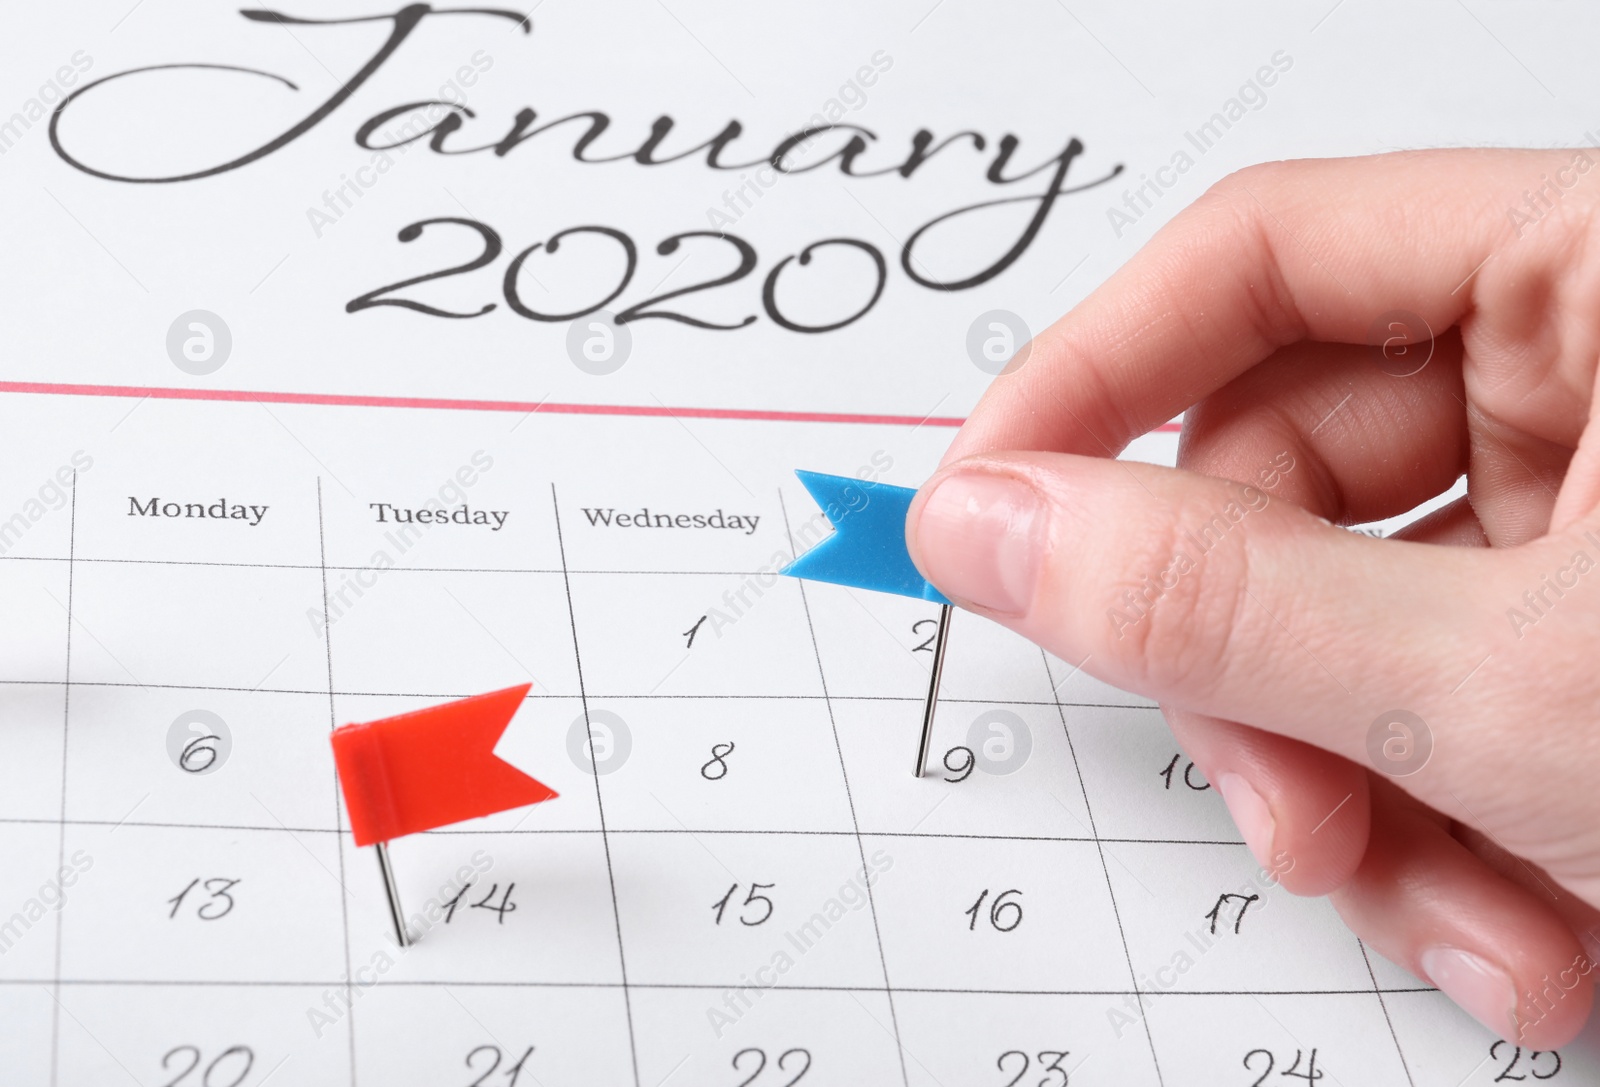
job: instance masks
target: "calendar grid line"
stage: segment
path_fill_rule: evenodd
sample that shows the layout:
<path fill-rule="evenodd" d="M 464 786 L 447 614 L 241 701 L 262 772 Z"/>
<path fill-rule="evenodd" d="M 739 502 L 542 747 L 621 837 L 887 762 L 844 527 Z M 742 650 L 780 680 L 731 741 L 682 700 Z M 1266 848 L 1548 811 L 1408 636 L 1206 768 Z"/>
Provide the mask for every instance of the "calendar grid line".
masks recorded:
<path fill-rule="evenodd" d="M 635 1087 L 641 1087 L 637 1043 L 627 971 L 626 953 L 622 930 L 615 875 L 607 830 L 600 771 L 594 764 L 592 741 L 593 735 L 582 665 L 580 644 L 570 580 L 566 574 L 566 556 L 557 489 L 552 481 L 550 490 L 558 547 L 562 563 L 564 585 L 585 736 L 590 740 L 590 755 L 600 833 L 605 860 L 617 942 L 622 993 L 627 1024 L 630 1056 Z"/>
<path fill-rule="evenodd" d="M 325 988 L 342 984 L 339 979 L 308 980 L 258 979 L 177 979 L 62 978 L 61 985 L 83 987 L 215 987 Z M 1005 989 L 896 985 L 892 991 L 897 994 L 976 996 L 1069 997 L 1120 997 L 1149 995 L 1140 989 Z M 384 979 L 383 986 L 403 988 L 446 988 L 573 989 L 607 990 L 623 988 L 622 982 L 594 981 L 505 981 L 482 979 Z M 1163 989 L 1162 997 L 1371 997 L 1376 990 L 1364 987 L 1317 989 Z M 626 985 L 632 991 L 724 991 L 738 986 L 741 982 L 643 982 L 631 979 Z M 824 985 L 781 982 L 770 987 L 774 991 L 864 993 L 882 993 L 890 991 L 879 985 Z M 1391 986 L 1376 991 L 1387 995 L 1419 995 L 1439 992 L 1431 986 Z M 52 979 L 25 978 L 0 978 L 0 986 L 35 986 Z"/>
<path fill-rule="evenodd" d="M 64 649 L 61 760 L 57 855 L 57 874 L 65 867 L 65 850 L 67 830 L 68 769 L 70 744 L 71 653 L 73 624 L 74 562 L 76 535 L 76 489 L 78 474 L 75 467 L 71 476 L 67 573 L 66 627 Z M 63 950 L 65 909 L 56 911 L 52 996 L 50 1079 L 51 1087 L 56 1087 L 59 1075 L 60 1040 L 60 981 Z"/>
<path fill-rule="evenodd" d="M 81 564 L 177 566 L 182 567 L 316 571 L 323 568 L 317 563 L 293 563 L 198 560 L 166 558 L 134 558 L 86 555 L 75 560 Z M 581 576 L 617 575 L 634 576 L 721 576 L 750 577 L 772 573 L 766 569 L 733 569 L 711 570 L 594 568 L 573 568 L 565 573 Z M 520 574 L 558 576 L 564 573 L 560 567 L 418 566 L 396 564 L 385 568 L 386 572 L 421 573 Z M 0 554 L 0 561 L 65 563 L 67 558 L 57 555 L 26 555 Z M 341 573 L 368 570 L 368 566 L 331 563 L 326 567 L 329 572 Z"/>
<path fill-rule="evenodd" d="M 1399 1059 L 1409 1087 L 1415 1087 L 1415 1082 L 1398 1036 L 1386 1001 L 1377 981 L 1364 940 L 1357 937 L 1357 943 L 1362 955 L 1364 965 L 1373 984 L 1373 990 L 1383 1014 L 1386 1026 L 1394 1043 L 1397 1055 Z"/>
<path fill-rule="evenodd" d="M 1141 1008 L 1140 1021 L 1147 1039 L 1158 1087 L 1164 1087 L 1164 1078 L 1147 1016 L 1143 1014 L 1143 1000 L 1127 937 L 1105 855 L 1104 844 L 1099 834 L 1081 765 L 1078 758 L 1065 711 L 1058 700 L 1057 711 L 1085 806 L 1085 814 L 1089 822 L 1106 885 L 1132 987 L 1131 994 Z M 1053 692 L 1057 689 L 1048 654 L 1041 648 L 1039 654 Z"/>
<path fill-rule="evenodd" d="M 884 983 L 883 989 L 889 1009 L 892 1032 L 904 1087 L 909 1087 L 909 1076 L 905 1058 L 905 1051 L 891 987 L 872 881 L 867 876 L 865 849 L 849 778 L 849 773 L 827 684 L 825 671 L 804 581 L 796 578 L 795 584 L 799 592 L 814 655 L 839 765 L 847 803 L 855 833 L 855 840 Z M 792 555 L 795 551 L 793 536 L 783 495 L 779 489 L 778 498 Z"/>
<path fill-rule="evenodd" d="M 230 693 L 303 695 L 321 697 L 330 693 L 326 688 L 283 688 L 93 680 L 74 680 L 71 686 L 101 688 L 137 688 L 143 690 L 173 690 Z M 755 694 L 591 694 L 587 696 L 597 701 L 825 701 L 824 695 L 794 694 L 769 695 Z M 332 690 L 337 697 L 398 697 L 454 700 L 469 697 L 467 693 L 451 692 L 345 690 Z M 1057 701 L 1030 699 L 987 699 L 940 697 L 940 704 L 958 704 L 1055 708 Z M 893 695 L 835 695 L 825 697 L 836 702 L 871 702 L 875 701 L 921 703 L 922 697 Z M 1126 709 L 1156 711 L 1159 706 L 1063 701 L 1060 705 L 1076 708 Z M 63 680 L 35 679 L 0 679 L 0 686 L 63 686 Z M 529 692 L 525 701 L 562 700 L 581 701 L 579 694 Z"/>
<path fill-rule="evenodd" d="M 345 970 L 344 988 L 349 1026 L 347 1032 L 351 1087 L 356 1087 L 357 1077 L 353 983 L 348 901 L 349 893 L 340 893 L 342 939 Z M 338 727 L 331 642 L 332 624 L 324 622 L 323 628 L 330 732 Z M 328 592 L 321 477 L 317 477 L 317 518 L 319 554 L 323 560 L 320 576 L 323 616 L 328 615 Z M 336 823 L 335 834 L 342 836 L 344 830 L 342 798 L 336 772 L 332 780 Z M 338 849 L 339 881 L 342 892 L 347 887 L 343 842 Z"/>
<path fill-rule="evenodd" d="M 1227 839 L 1178 839 L 1067 835 L 990 834 L 924 831 L 791 829 L 783 828 L 695 828 L 607 827 L 606 835 L 678 835 L 695 837 L 724 835 L 757 836 L 860 837 L 942 840 L 1015 841 L 1054 843 L 1089 843 L 1097 841 L 1115 844 L 1219 846 L 1242 846 L 1243 841 Z M 66 825 L 214 831 L 307 834 L 343 834 L 342 827 L 296 827 L 281 825 L 85 819 L 69 819 Z M 446 837 L 599 835 L 600 828 L 447 828 L 420 831 L 418 835 Z M 0 825 L 58 825 L 57 819 L 0 817 Z"/>

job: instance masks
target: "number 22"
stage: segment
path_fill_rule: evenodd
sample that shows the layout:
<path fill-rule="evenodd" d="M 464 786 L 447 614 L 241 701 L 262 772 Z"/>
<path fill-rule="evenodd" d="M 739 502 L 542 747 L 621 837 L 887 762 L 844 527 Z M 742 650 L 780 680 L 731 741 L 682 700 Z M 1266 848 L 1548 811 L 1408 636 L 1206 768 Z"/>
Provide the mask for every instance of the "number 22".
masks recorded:
<path fill-rule="evenodd" d="M 742 1071 L 741 1063 L 747 1055 L 754 1054 L 757 1060 L 755 1071 L 738 1085 L 738 1087 L 750 1087 L 766 1068 L 767 1058 L 765 1050 L 753 1047 L 741 1050 L 733 1056 L 732 1066 L 737 1071 Z M 792 1087 L 809 1071 L 812 1061 L 809 1051 L 803 1048 L 796 1047 L 785 1051 L 777 1058 L 776 1065 L 779 1070 L 787 1072 L 787 1064 L 790 1058 L 797 1055 L 804 1059 L 804 1063 L 791 1079 L 781 1087 Z"/>

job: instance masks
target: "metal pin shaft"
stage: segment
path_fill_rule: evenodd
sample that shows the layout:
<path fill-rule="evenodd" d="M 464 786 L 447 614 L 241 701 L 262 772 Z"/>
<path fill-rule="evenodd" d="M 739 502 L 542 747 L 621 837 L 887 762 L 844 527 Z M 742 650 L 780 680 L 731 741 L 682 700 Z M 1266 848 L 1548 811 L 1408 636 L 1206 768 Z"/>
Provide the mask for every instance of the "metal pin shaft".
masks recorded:
<path fill-rule="evenodd" d="M 387 850 L 387 842 L 380 841 L 376 843 L 375 847 L 388 904 L 395 930 L 398 945 L 403 948 L 410 946 L 411 942 L 405 924 L 399 898 L 398 890 Z"/>
<path fill-rule="evenodd" d="M 930 744 L 948 638 L 949 628 L 953 605 L 946 604 L 941 607 L 935 640 L 933 661 L 928 692 L 926 699 L 920 740 L 914 772 L 914 776 L 919 778 L 923 775 Z"/>

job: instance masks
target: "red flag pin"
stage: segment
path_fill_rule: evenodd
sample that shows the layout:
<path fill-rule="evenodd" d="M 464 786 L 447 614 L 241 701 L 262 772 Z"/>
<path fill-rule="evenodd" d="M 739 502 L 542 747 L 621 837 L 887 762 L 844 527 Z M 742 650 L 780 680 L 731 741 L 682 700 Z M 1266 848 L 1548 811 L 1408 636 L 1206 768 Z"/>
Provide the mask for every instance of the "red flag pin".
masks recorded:
<path fill-rule="evenodd" d="M 345 725 L 331 732 L 332 751 L 357 846 L 375 845 L 399 946 L 410 945 L 386 844 L 393 838 L 555 798 L 555 791 L 495 756 L 492 752 L 532 685 L 522 685 L 372 722 Z"/>

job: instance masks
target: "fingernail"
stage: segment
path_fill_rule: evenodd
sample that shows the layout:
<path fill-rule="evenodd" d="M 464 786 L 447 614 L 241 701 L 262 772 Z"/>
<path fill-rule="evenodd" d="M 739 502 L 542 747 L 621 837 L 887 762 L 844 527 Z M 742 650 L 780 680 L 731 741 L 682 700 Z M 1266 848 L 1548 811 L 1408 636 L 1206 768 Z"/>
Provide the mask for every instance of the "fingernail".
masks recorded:
<path fill-rule="evenodd" d="M 1509 974 L 1479 956 L 1456 948 L 1440 946 L 1428 949 L 1420 956 L 1420 966 L 1430 982 L 1482 1024 L 1502 1037 L 1511 1038 L 1516 1030 L 1515 1014 L 1517 995 Z"/>
<path fill-rule="evenodd" d="M 998 613 L 1017 615 L 1026 614 L 1032 599 L 1045 538 L 1046 516 L 1035 489 L 1016 479 L 992 472 L 968 471 L 954 473 L 938 483 L 922 507 L 916 533 L 917 555 L 929 580 L 947 595 Z"/>
<path fill-rule="evenodd" d="M 1267 803 L 1245 778 L 1235 773 L 1223 773 L 1218 779 L 1217 786 L 1235 823 L 1257 861 L 1264 867 L 1269 866 L 1275 830 L 1275 820 Z"/>

